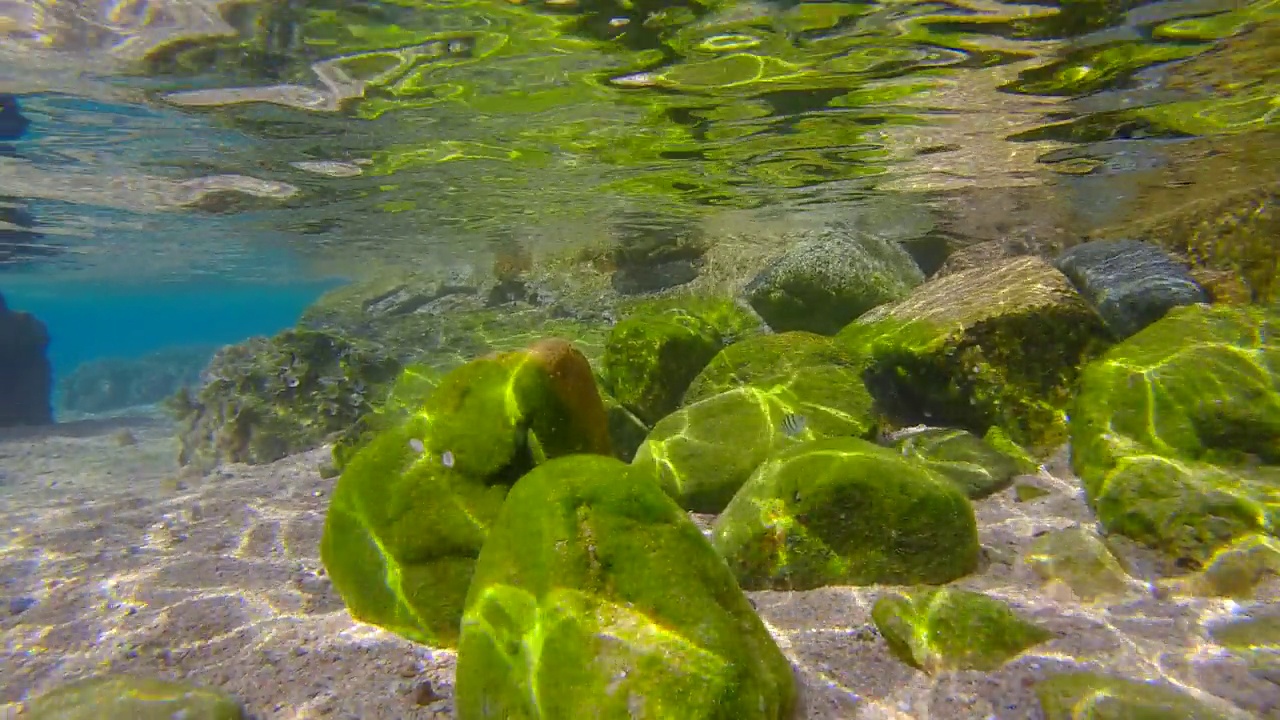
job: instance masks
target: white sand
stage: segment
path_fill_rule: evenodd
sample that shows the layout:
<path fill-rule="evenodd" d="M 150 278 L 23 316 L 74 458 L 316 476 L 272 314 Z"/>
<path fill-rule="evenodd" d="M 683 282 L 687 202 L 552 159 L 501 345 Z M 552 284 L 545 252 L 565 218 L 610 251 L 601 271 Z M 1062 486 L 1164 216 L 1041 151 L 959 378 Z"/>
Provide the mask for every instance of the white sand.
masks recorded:
<path fill-rule="evenodd" d="M 418 719 L 451 717 L 454 653 L 418 646 L 349 617 L 318 563 L 318 546 L 331 480 L 320 479 L 316 469 L 328 456 L 323 449 L 259 467 L 233 466 L 206 478 L 178 479 L 175 444 L 165 423 L 125 420 L 0 434 L 0 718 L 20 710 L 23 700 L 65 681 L 106 670 L 164 676 L 216 686 L 238 696 L 258 718 Z M 1081 604 L 1064 587 L 1045 588 L 1018 559 L 1037 532 L 1093 522 L 1075 483 L 1046 475 L 1028 479 L 1052 492 L 1031 503 L 1016 503 L 1010 490 L 976 504 L 987 561 L 980 572 L 955 584 L 997 596 L 1059 635 L 993 673 L 959 672 L 930 677 L 895 660 L 873 628 L 869 607 L 886 588 L 829 588 L 807 592 L 749 593 L 803 680 L 803 718 L 1020 719 L 1041 716 L 1030 685 L 1052 671 L 1076 667 L 1107 670 L 1135 678 L 1165 678 L 1197 692 L 1216 694 L 1261 717 L 1280 718 L 1280 687 L 1249 675 L 1243 663 L 1208 641 L 1204 623 L 1240 608 L 1229 601 L 1191 597 L 1158 601 L 1142 589 L 1106 604 Z M 1253 602 L 1278 601 L 1280 583 L 1270 582 Z M 11 599 L 34 598 L 36 605 L 12 615 Z M 120 428 L 127 428 L 137 443 L 121 444 Z"/>

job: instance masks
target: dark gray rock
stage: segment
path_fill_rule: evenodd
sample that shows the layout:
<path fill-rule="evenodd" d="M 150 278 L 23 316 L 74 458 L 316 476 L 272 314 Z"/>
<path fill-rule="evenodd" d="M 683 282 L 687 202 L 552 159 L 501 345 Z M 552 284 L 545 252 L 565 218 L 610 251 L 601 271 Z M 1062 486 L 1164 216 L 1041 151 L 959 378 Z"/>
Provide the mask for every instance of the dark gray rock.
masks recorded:
<path fill-rule="evenodd" d="M 52 424 L 53 420 L 51 399 L 52 389 L 52 369 L 46 353 L 50 338 L 45 325 L 30 313 L 10 311 L 0 294 L 0 427 Z"/>
<path fill-rule="evenodd" d="M 1129 337 L 1161 318 L 1173 307 L 1210 301 L 1208 294 L 1191 276 L 1187 268 L 1174 260 L 1156 245 L 1134 240 L 1119 239 L 1094 241 L 1075 246 L 1062 254 L 1055 262 L 1056 267 L 1068 277 L 1080 293 L 1096 310 L 1110 331 L 1120 339 Z"/>
<path fill-rule="evenodd" d="M 761 272 L 746 288 L 747 299 L 759 315 L 776 332 L 799 330 L 831 335 L 873 307 L 902 298 L 912 289 L 923 282 L 924 276 L 910 254 L 897 243 L 872 234 L 853 234 L 844 228 L 832 227 L 796 241 L 784 238 L 793 248 Z"/>

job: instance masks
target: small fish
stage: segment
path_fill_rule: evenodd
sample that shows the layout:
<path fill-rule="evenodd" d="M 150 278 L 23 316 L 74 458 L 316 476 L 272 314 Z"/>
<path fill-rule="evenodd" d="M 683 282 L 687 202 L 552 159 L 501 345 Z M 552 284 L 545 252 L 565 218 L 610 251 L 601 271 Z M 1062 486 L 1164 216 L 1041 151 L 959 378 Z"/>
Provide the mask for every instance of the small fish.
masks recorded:
<path fill-rule="evenodd" d="M 408 441 L 408 443 L 411 449 L 416 453 L 421 454 L 425 452 L 425 446 L 422 440 L 417 438 L 413 438 Z"/>
<path fill-rule="evenodd" d="M 451 451 L 447 450 L 441 455 L 442 464 L 447 468 L 453 468 L 455 460 L 454 455 Z"/>
<path fill-rule="evenodd" d="M 287 374 L 284 378 L 284 384 L 289 388 L 294 388 L 298 387 L 300 381 L 296 377 L 291 374 Z"/>
<path fill-rule="evenodd" d="M 795 437 L 805 430 L 807 423 L 807 419 L 804 415 L 796 414 L 788 414 L 782 419 L 781 424 L 782 431 L 789 437 Z"/>

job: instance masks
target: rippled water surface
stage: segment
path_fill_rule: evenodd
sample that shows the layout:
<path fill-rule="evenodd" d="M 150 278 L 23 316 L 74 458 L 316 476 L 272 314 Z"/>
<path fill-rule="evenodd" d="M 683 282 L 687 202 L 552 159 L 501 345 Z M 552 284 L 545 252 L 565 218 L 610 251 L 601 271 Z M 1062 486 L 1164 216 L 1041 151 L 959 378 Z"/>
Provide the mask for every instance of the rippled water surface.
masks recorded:
<path fill-rule="evenodd" d="M 713 241 L 770 218 L 787 222 L 799 211 L 857 217 L 916 236 L 934 229 L 952 239 L 1055 247 L 1099 226 L 1126 222 L 1210 193 L 1255 185 L 1280 174 L 1275 131 L 1280 117 L 1280 6 L 1273 0 L 1100 1 L 1051 3 L 953 2 L 680 2 L 582 0 L 434 2 L 40 2 L 9 0 L 0 5 L 0 91 L 17 94 L 32 125 L 26 138 L 5 144 L 0 163 L 1 260 L 12 284 L 75 276 L 183 278 L 197 273 L 268 279 L 339 274 L 392 262 L 482 269 L 513 242 L 547 259 L 603 242 L 697 229 Z"/>

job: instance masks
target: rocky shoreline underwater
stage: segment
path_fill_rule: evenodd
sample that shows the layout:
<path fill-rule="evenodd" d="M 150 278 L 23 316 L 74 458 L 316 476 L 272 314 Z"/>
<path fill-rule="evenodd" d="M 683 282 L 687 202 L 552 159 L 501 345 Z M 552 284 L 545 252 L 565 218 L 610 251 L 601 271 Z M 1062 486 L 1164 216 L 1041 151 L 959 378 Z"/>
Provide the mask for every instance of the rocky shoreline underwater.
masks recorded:
<path fill-rule="evenodd" d="M 1051 259 L 1006 256 L 929 275 L 898 243 L 836 230 L 788 246 L 734 296 L 688 291 L 624 302 L 606 319 L 547 305 L 472 307 L 473 294 L 404 277 L 346 286 L 322 298 L 294 329 L 220 350 L 196 387 L 168 401 L 179 435 L 163 424 L 74 437 L 52 431 L 0 439 L 7 616 L 0 623 L 5 673 L 0 700 L 30 717 L 80 717 L 113 701 L 134 714 L 143 690 L 160 717 L 352 717 L 885 718 L 1280 718 L 1280 543 L 1276 532 L 1280 495 L 1280 308 L 1243 273 L 1204 273 L 1153 244 L 1129 240 L 1085 242 Z"/>

